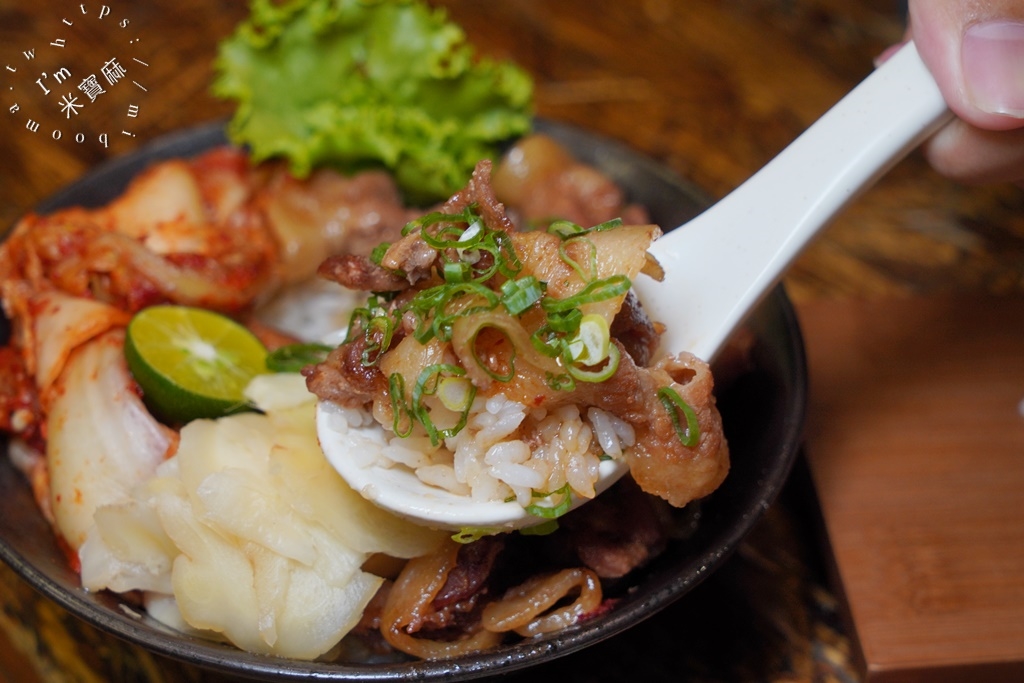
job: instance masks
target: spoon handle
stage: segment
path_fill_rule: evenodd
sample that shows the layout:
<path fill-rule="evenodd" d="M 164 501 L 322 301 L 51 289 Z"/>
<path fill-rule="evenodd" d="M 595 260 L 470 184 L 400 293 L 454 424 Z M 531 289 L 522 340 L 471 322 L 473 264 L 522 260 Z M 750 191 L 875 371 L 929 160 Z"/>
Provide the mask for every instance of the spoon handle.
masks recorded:
<path fill-rule="evenodd" d="M 728 336 L 773 285 L 800 251 L 831 218 L 952 116 L 938 88 L 913 44 L 909 42 L 832 108 L 767 165 L 721 201 L 691 221 L 658 240 L 651 251 L 665 265 L 666 281 L 648 288 L 653 297 L 641 296 L 653 302 L 652 318 L 667 322 L 670 337 L 663 339 L 664 349 L 688 350 L 705 359 L 713 358 Z"/>

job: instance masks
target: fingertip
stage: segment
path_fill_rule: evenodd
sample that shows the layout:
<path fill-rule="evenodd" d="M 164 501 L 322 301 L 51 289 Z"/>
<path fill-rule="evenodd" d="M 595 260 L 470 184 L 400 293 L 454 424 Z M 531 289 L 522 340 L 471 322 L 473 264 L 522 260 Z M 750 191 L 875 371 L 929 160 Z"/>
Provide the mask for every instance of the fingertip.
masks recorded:
<path fill-rule="evenodd" d="M 907 44 L 907 40 L 905 40 L 888 47 L 873 60 L 874 67 L 879 67 L 887 61 L 903 47 Z"/>
<path fill-rule="evenodd" d="M 955 119 L 940 130 L 923 146 L 922 150 L 928 163 L 941 175 L 962 184 L 985 185 L 1007 182 L 1020 183 L 1024 178 L 1024 128 L 1006 131 L 996 131 L 977 128 L 960 119 Z"/>

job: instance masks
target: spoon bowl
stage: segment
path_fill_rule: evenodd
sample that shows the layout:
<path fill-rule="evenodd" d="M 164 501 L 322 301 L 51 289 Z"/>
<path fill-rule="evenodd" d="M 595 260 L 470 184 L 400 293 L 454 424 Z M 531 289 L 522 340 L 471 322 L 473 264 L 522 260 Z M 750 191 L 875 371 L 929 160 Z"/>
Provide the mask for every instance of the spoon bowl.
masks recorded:
<path fill-rule="evenodd" d="M 712 362 L 732 333 L 780 278 L 793 259 L 838 212 L 952 116 L 942 96 L 912 43 L 907 44 L 755 175 L 719 203 L 656 241 L 650 250 L 666 272 L 661 283 L 640 277 L 633 285 L 649 317 L 665 324 L 660 353 L 687 351 Z M 376 504 L 419 523 L 437 528 L 503 531 L 544 523 L 515 502 L 479 501 L 426 484 L 407 468 L 387 466 L 375 456 L 387 445 L 385 433 L 371 420 L 355 427 L 339 407 L 322 401 L 317 408 L 318 437 L 326 457 L 355 490 Z M 623 459 L 602 461 L 595 489 L 599 495 L 629 470 Z M 587 501 L 576 496 L 574 507 Z"/>

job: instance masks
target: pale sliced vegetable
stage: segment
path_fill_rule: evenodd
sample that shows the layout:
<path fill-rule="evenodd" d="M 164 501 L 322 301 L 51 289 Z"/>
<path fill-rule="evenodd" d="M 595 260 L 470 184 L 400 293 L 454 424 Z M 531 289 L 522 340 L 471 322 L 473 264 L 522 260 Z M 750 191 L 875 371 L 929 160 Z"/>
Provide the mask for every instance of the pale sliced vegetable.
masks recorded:
<path fill-rule="evenodd" d="M 57 528 L 71 548 L 77 550 L 84 542 L 97 507 L 130 502 L 133 489 L 149 477 L 164 459 L 173 445 L 173 434 L 153 419 L 138 398 L 123 358 L 123 332 L 115 329 L 85 344 L 72 353 L 54 387 L 54 397 L 48 419 L 49 435 L 47 450 L 51 487 L 51 502 Z"/>
<path fill-rule="evenodd" d="M 165 532 L 155 511 L 148 505 L 136 499 L 125 503 L 100 507 L 95 514 L 95 526 L 90 529 L 79 551 L 82 586 L 88 590 L 109 589 L 118 592 L 141 590 L 168 593 L 172 590 L 170 578 L 171 567 L 178 550 Z"/>
<path fill-rule="evenodd" d="M 134 179 L 130 188 L 106 208 L 105 215 L 120 232 L 134 238 L 147 238 L 163 223 L 181 221 L 198 224 L 206 219 L 201 189 L 186 162 L 179 160 L 170 160 L 149 168 Z"/>
<path fill-rule="evenodd" d="M 265 412 L 272 412 L 309 404 L 315 403 L 317 397 L 308 391 L 305 378 L 301 374 L 295 373 L 277 373 L 257 376 L 248 384 L 244 392 L 245 397 L 258 409 Z"/>
<path fill-rule="evenodd" d="M 288 493 L 293 505 L 311 522 L 319 522 L 351 547 L 367 554 L 381 553 L 400 558 L 416 557 L 435 550 L 449 534 L 416 525 L 382 509 L 366 500 L 349 486 L 323 456 L 316 437 L 314 404 L 271 416 L 276 420 L 291 422 L 294 426 L 288 433 L 292 438 L 273 450 L 271 461 L 276 484 Z"/>
<path fill-rule="evenodd" d="M 131 315 L 114 307 L 98 301 L 71 296 L 57 291 L 47 291 L 38 294 L 30 299 L 29 306 L 34 316 L 32 327 L 32 347 L 34 352 L 36 385 L 41 395 L 46 396 L 49 388 L 59 375 L 73 350 L 85 342 L 115 327 L 122 327 L 128 323 Z"/>
<path fill-rule="evenodd" d="M 228 469 L 213 473 L 206 477 L 194 493 L 198 501 L 203 521 L 227 532 L 244 541 L 257 544 L 274 553 L 308 566 L 317 559 L 317 549 L 304 524 L 287 500 L 280 497 L 274 489 L 267 486 L 267 477 L 240 469 Z"/>
<path fill-rule="evenodd" d="M 99 509 L 96 526 L 82 550 L 83 567 L 89 566 L 90 589 L 151 590 L 152 616 L 189 632 L 217 634 L 247 651 L 299 658 L 315 658 L 330 649 L 355 625 L 383 580 L 360 569 L 372 553 L 411 558 L 434 550 L 447 535 L 415 526 L 373 506 L 352 491 L 324 459 L 315 436 L 314 401 L 296 375 L 278 374 L 262 377 L 247 392 L 267 414 L 246 413 L 213 420 L 196 420 L 183 427 L 176 455 L 157 468 L 156 476 L 137 488 L 131 501 Z"/>

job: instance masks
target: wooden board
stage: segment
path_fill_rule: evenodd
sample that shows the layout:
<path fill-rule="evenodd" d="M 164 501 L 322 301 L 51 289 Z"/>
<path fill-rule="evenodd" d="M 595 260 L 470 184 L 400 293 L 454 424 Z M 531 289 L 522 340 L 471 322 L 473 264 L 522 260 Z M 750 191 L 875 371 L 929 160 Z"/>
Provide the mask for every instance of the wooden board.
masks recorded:
<path fill-rule="evenodd" d="M 806 447 L 812 477 L 819 500 L 838 589 L 844 594 L 868 682 L 1024 680 L 1024 299 L 920 299 L 861 302 L 816 301 L 799 307 L 808 350 L 811 385 Z"/>

